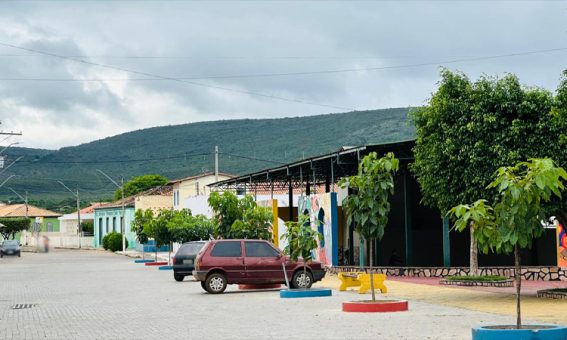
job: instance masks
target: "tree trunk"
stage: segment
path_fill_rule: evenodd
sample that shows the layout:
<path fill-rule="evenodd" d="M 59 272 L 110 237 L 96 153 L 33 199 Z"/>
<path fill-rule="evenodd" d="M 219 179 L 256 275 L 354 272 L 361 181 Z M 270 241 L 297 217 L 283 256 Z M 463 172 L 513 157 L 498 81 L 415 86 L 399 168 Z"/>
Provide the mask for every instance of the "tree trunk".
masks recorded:
<path fill-rule="evenodd" d="M 472 221 L 470 224 L 470 266 L 469 275 L 475 276 L 479 275 L 478 262 L 478 246 L 477 241 L 474 236 L 474 224 Z"/>
<path fill-rule="evenodd" d="M 520 249 L 517 243 L 514 248 L 515 266 L 515 273 L 516 295 L 516 308 L 517 318 L 516 325 L 519 330 L 521 326 L 521 308 L 520 304 L 521 294 L 520 296 L 521 290 L 521 266 Z"/>
<path fill-rule="evenodd" d="M 307 287 L 307 283 L 306 266 L 306 260 L 304 259 L 303 271 L 304 273 L 304 289 L 305 289 L 309 288 Z"/>
<path fill-rule="evenodd" d="M 375 295 L 374 285 L 373 270 L 373 252 L 374 254 L 373 240 L 369 240 L 370 246 L 369 266 L 370 284 L 372 295 L 372 301 L 374 301 L 376 300 Z"/>

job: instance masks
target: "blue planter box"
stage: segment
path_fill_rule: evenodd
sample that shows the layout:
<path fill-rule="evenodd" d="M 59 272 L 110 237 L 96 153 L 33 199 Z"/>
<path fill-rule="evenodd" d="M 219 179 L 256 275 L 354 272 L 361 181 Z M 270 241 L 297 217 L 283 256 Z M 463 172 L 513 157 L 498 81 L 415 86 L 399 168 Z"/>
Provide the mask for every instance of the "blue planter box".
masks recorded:
<path fill-rule="evenodd" d="M 310 288 L 312 289 L 290 289 L 292 290 L 285 289 L 280 291 L 280 298 L 300 298 L 317 297 L 321 297 L 332 296 L 332 289 Z"/>
<path fill-rule="evenodd" d="M 156 250 L 155 241 L 153 240 L 149 240 L 148 243 L 144 244 L 137 244 L 136 249 L 137 251 L 142 252 L 155 252 Z M 164 245 L 164 246 L 159 247 L 157 251 L 160 252 L 167 252 L 169 251 L 169 247 L 168 245 Z"/>
<path fill-rule="evenodd" d="M 567 327 L 554 325 L 541 325 L 541 326 L 550 328 L 534 329 L 502 329 L 486 328 L 490 326 L 475 328 L 472 331 L 472 339 L 475 340 L 563 340 L 567 339 Z"/>

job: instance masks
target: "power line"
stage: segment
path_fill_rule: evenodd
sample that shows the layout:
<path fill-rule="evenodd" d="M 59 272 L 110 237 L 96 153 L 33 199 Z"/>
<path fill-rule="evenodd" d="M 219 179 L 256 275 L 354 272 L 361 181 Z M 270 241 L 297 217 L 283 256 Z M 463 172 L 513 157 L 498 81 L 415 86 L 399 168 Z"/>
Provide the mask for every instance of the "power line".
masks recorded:
<path fill-rule="evenodd" d="M 225 91 L 256 96 L 273 99 L 310 105 L 338 109 L 355 110 L 353 108 L 349 108 L 325 104 L 316 103 L 308 101 L 283 97 L 267 94 L 244 90 L 240 90 L 226 87 L 201 83 L 177 78 L 167 77 L 156 74 L 138 71 L 110 65 L 93 62 L 82 59 L 72 58 L 57 54 L 19 46 L 0 42 L 0 46 L 10 47 L 16 49 L 27 51 L 53 57 L 72 61 L 88 65 L 111 69 L 134 74 L 165 80 L 169 80 L 206 88 L 210 88 Z"/>
<path fill-rule="evenodd" d="M 117 159 L 107 160 L 85 161 L 44 161 L 40 160 L 36 161 L 21 161 L 18 163 L 26 163 L 49 164 L 89 164 L 112 163 L 119 163 L 142 162 L 160 161 L 163 160 L 178 159 L 190 157 L 197 157 L 209 155 L 212 153 L 200 153 L 198 154 L 186 154 L 177 156 L 161 157 L 150 158 L 140 159 Z"/>
<path fill-rule="evenodd" d="M 272 160 L 264 159 L 253 157 L 248 156 L 240 155 L 229 153 L 222 152 L 221 155 L 225 155 L 233 157 L 251 160 L 266 162 L 271 163 L 280 164 L 287 164 L 282 162 Z"/>
<path fill-rule="evenodd" d="M 523 56 L 557 52 L 567 51 L 567 47 L 527 51 L 487 56 L 460 58 L 450 60 L 397 65 L 369 67 L 311 71 L 273 73 L 246 74 L 234 75 L 224 75 L 191 77 L 177 77 L 174 79 L 181 80 L 233 79 L 250 78 L 283 77 L 290 76 L 315 75 L 375 71 L 396 69 L 413 68 L 431 66 L 440 66 L 448 64 L 462 63 L 486 60 L 498 59 Z M 86 79 L 68 78 L 0 78 L 0 81 L 47 81 L 70 82 L 88 82 L 111 81 L 169 81 L 173 79 L 164 77 L 159 79 L 153 78 L 111 78 L 107 79 L 101 78 L 90 78 Z"/>

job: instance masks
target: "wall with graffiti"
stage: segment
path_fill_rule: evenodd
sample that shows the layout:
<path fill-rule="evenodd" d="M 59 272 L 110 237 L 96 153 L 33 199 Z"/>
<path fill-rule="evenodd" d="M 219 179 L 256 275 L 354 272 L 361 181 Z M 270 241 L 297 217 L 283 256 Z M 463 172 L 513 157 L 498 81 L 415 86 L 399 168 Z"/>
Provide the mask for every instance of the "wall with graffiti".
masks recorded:
<path fill-rule="evenodd" d="M 556 221 L 557 241 L 557 248 L 558 264 L 557 262 L 558 267 L 562 267 L 567 268 L 567 232 L 566 228 Z"/>
<path fill-rule="evenodd" d="M 323 194 L 315 194 L 308 196 L 303 196 L 299 197 L 298 206 L 298 214 L 309 214 L 311 227 L 322 234 L 323 238 L 319 243 L 319 247 L 316 249 L 314 259 L 327 266 L 338 265 L 338 218 L 337 197 L 336 193 L 325 193 Z"/>

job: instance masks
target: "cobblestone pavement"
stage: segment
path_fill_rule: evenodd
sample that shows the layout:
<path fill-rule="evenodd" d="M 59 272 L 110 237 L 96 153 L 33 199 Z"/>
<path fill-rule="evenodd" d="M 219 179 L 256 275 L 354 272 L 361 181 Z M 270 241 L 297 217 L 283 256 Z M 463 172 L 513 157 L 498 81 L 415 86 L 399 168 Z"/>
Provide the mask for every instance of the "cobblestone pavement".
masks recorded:
<path fill-rule="evenodd" d="M 470 339 L 470 327 L 491 323 L 512 323 L 513 317 L 467 310 L 415 301 L 410 301 L 410 312 L 382 314 L 341 313 L 341 302 L 362 298 L 353 292 L 334 292 L 332 298 L 292 299 L 280 299 L 277 291 L 251 292 L 239 292 L 234 286 L 224 295 L 210 295 L 203 292 L 199 283 L 187 279 L 179 284 L 173 280 L 171 271 L 162 271 L 134 263 L 131 258 L 98 251 L 61 250 L 47 254 L 24 253 L 21 258 L 0 258 L 0 339 L 160 339 L 175 338 L 198 339 L 441 339 Z M 30 308 L 12 309 L 17 304 L 28 304 Z"/>

